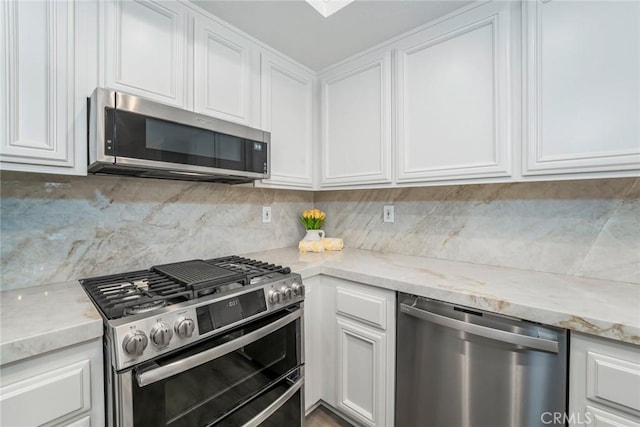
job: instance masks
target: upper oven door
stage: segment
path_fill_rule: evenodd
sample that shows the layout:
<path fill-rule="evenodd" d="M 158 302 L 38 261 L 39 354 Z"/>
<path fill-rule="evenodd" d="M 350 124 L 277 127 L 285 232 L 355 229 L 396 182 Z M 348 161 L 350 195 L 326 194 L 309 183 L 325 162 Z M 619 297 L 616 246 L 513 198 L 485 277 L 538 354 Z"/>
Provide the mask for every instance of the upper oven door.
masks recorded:
<path fill-rule="evenodd" d="M 123 425 L 154 426 L 189 427 L 211 425 L 228 425 L 224 420 L 243 418 L 239 413 L 248 413 L 252 411 L 242 411 L 242 406 L 263 407 L 265 412 L 270 405 L 269 396 L 283 397 L 279 400 L 284 409 L 292 407 L 291 402 L 301 398 L 302 372 L 302 309 L 298 306 L 293 310 L 285 310 L 257 320 L 183 351 L 164 357 L 135 369 L 125 376 L 121 391 L 121 399 L 126 401 L 126 394 L 131 396 L 131 415 L 123 413 Z M 293 405 L 296 416 L 301 416 L 301 405 Z"/>

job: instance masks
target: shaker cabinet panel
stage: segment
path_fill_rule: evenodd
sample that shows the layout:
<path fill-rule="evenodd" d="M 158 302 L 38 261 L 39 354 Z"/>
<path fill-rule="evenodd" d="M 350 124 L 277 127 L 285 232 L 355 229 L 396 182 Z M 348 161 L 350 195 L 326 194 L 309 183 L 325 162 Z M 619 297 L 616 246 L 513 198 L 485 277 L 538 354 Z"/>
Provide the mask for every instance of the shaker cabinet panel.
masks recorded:
<path fill-rule="evenodd" d="M 326 354 L 326 346 L 323 345 L 321 328 L 323 319 L 322 314 L 322 286 L 320 277 L 317 276 L 304 280 L 305 291 L 304 312 L 304 343 L 305 365 L 305 411 L 310 411 L 322 397 L 323 375 L 323 355 Z"/>
<path fill-rule="evenodd" d="M 390 51 L 365 56 L 331 70 L 321 76 L 321 139 L 322 159 L 321 186 L 332 186 L 356 184 L 386 183 L 391 181 L 391 95 Z"/>
<path fill-rule="evenodd" d="M 311 188 L 313 183 L 313 143 L 314 79 L 313 73 L 272 54 L 262 52 L 262 128 L 271 132 L 271 178 L 262 182 L 269 185 L 278 186 Z"/>
<path fill-rule="evenodd" d="M 525 2 L 525 101 L 525 142 L 523 171 L 525 175 L 626 170 L 640 170 L 640 3 L 636 1 L 604 1 L 582 2 L 537 0 Z"/>
<path fill-rule="evenodd" d="M 259 126 L 259 118 L 254 118 L 254 112 L 259 111 L 259 53 L 256 47 L 248 40 L 211 19 L 197 15 L 195 20 L 194 33 L 194 101 L 195 111 L 250 126 Z"/>
<path fill-rule="evenodd" d="M 0 403 L 2 410 L 2 425 L 10 426 L 27 425 L 41 425 L 67 415 L 80 413 L 89 410 L 91 401 L 90 390 L 90 360 L 85 360 L 44 373 L 4 387 L 0 391 Z M 38 411 L 24 410 L 33 406 L 34 402 L 38 402 Z"/>
<path fill-rule="evenodd" d="M 396 89 L 398 116 L 397 166 L 399 182 L 419 181 L 464 178 L 509 176 L 511 168 L 509 137 L 510 106 L 509 50 L 510 4 L 487 4 L 425 29 L 397 43 Z"/>
<path fill-rule="evenodd" d="M 187 108 L 187 83 L 189 76 L 187 56 L 188 52 L 187 10 L 178 2 L 142 0 L 120 0 L 102 3 L 105 26 L 102 43 L 105 52 L 103 56 L 104 86 L 120 90 L 179 107 Z"/>
<path fill-rule="evenodd" d="M 569 412 L 575 419 L 570 421 L 570 425 L 610 426 L 623 427 L 640 426 L 640 346 L 574 332 L 571 336 L 571 348 L 569 372 Z"/>
<path fill-rule="evenodd" d="M 324 372 L 335 372 L 335 374 L 323 377 L 325 384 L 323 400 L 362 425 L 375 426 L 392 426 L 394 422 L 395 392 L 395 318 L 395 292 L 333 277 L 321 276 L 324 291 L 322 303 L 323 325 L 334 325 L 332 330 L 325 326 L 324 345 L 323 350 Z"/>
<path fill-rule="evenodd" d="M 339 408 L 366 425 L 384 425 L 385 395 L 385 390 L 388 385 L 385 382 L 385 373 L 389 368 L 385 359 L 386 341 L 386 335 L 374 329 L 338 318 L 337 322 L 338 334 L 337 352 L 338 356 L 338 382 L 337 386 L 338 396 L 337 400 Z"/>
<path fill-rule="evenodd" d="M 104 402 L 102 338 L 95 339 L 5 365 L 0 370 L 0 426 L 74 426 L 103 425 L 105 419 Z"/>
<path fill-rule="evenodd" d="M 576 425 L 586 425 L 592 427 L 640 427 L 640 423 L 628 419 L 604 410 L 587 405 L 585 415 L 580 418 L 576 417 Z"/>
<path fill-rule="evenodd" d="M 0 53 L 0 157 L 3 169 L 20 170 L 30 170 L 16 164 L 22 164 L 58 167 L 57 173 L 74 173 L 75 160 L 74 135 L 74 6 L 72 2 L 10 0 L 0 3 L 0 44 L 4 47 Z"/>

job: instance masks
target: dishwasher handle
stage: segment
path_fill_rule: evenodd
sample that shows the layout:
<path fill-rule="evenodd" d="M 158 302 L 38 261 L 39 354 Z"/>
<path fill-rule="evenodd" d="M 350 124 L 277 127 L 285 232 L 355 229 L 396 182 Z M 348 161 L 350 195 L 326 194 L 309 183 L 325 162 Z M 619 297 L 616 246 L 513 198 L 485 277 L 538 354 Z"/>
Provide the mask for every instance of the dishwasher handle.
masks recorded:
<path fill-rule="evenodd" d="M 523 335 L 466 322 L 430 312 L 402 303 L 401 302 L 400 307 L 401 312 L 416 318 L 434 323 L 443 326 L 455 329 L 475 335 L 537 350 L 555 353 L 559 353 L 559 344 L 557 341 Z"/>

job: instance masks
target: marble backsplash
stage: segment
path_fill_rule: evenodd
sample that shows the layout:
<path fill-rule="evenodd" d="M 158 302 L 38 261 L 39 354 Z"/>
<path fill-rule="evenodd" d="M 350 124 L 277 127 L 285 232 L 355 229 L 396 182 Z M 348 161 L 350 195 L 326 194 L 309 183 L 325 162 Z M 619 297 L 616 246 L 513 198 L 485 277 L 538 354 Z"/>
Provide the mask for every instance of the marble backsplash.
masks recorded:
<path fill-rule="evenodd" d="M 9 172 L 1 172 L 0 219 L 1 291 L 144 268 L 152 265 L 196 258 L 205 258 L 294 246 L 305 234 L 297 219 L 299 212 L 312 206 L 314 194 L 310 192 L 252 188 L 215 184 L 108 176 L 73 177 Z M 266 225 L 261 222 L 262 206 L 272 206 L 272 222 Z"/>
<path fill-rule="evenodd" d="M 332 191 L 315 193 L 315 206 L 328 213 L 324 228 L 327 236 L 343 238 L 346 247 L 500 266 L 636 283 L 640 283 L 640 178 L 549 182 L 431 187 L 360 191 Z M 382 223 L 383 205 L 395 205 L 395 223 Z"/>
<path fill-rule="evenodd" d="M 296 246 L 304 234 L 296 215 L 313 205 L 326 211 L 328 215 L 324 228 L 328 236 L 343 237 L 346 247 L 526 269 L 636 283 L 640 284 L 640 178 L 430 187 L 393 189 L 310 192 L 107 176 L 72 177 L 8 172 L 0 174 L 0 291 L 150 267 L 155 264 Z M 387 204 L 395 205 L 395 223 L 382 223 L 382 207 Z M 272 206 L 272 224 L 261 224 L 261 206 Z"/>

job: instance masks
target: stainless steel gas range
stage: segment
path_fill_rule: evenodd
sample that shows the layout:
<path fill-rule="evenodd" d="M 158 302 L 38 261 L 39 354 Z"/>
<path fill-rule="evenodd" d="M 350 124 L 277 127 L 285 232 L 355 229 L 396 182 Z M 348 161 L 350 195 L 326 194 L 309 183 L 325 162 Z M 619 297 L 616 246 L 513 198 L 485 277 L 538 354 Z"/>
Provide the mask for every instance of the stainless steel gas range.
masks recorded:
<path fill-rule="evenodd" d="M 80 280 L 82 285 L 104 318 L 105 382 L 108 426 L 181 426 L 302 426 L 304 414 L 303 306 L 304 286 L 300 277 L 288 268 L 236 256 L 205 260 L 195 260 L 155 266 L 151 269 Z"/>

